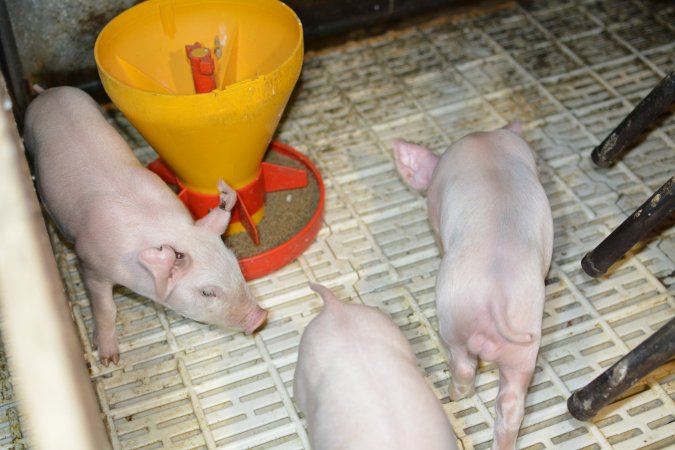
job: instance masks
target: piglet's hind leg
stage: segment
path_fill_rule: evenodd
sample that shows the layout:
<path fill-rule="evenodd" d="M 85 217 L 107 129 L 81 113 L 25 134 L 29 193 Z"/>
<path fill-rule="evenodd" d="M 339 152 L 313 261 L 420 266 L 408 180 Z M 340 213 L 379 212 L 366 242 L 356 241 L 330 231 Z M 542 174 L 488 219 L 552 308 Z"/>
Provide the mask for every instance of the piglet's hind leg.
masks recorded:
<path fill-rule="evenodd" d="M 448 352 L 449 365 L 451 377 L 451 381 L 449 385 L 449 395 L 452 400 L 458 400 L 469 396 L 473 393 L 474 385 L 474 381 L 477 364 L 476 356 L 469 354 L 465 346 L 457 345 L 453 345 Z"/>
<path fill-rule="evenodd" d="M 513 368 L 506 368 L 500 367 L 499 391 L 496 399 L 495 408 L 496 415 L 494 429 L 494 439 L 492 447 L 493 450 L 500 450 L 515 449 L 515 446 L 520 426 L 524 416 L 525 400 L 528 387 L 532 377 L 533 371 L 523 371 Z"/>

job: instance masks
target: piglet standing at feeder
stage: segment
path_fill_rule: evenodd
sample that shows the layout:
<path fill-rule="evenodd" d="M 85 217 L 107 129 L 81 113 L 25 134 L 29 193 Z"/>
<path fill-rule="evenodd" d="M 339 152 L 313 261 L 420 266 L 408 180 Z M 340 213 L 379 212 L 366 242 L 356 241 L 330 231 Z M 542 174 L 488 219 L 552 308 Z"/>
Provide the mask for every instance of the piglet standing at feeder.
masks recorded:
<path fill-rule="evenodd" d="M 196 222 L 178 198 L 160 178 L 142 166 L 123 139 L 107 121 L 98 105 L 83 90 L 67 87 L 46 90 L 30 104 L 26 114 L 24 138 L 27 150 L 34 160 L 36 177 L 42 199 L 46 208 L 66 238 L 72 240 L 79 258 L 84 282 L 90 298 L 95 322 L 94 338 L 102 365 L 119 361 L 118 341 L 115 324 L 116 308 L 112 293 L 113 285 L 120 284 L 192 319 L 210 324 L 253 332 L 265 322 L 268 313 L 254 303 L 233 253 L 225 246 L 221 238 L 229 222 L 231 209 L 236 201 L 236 193 L 224 183 L 220 182 L 221 205 Z"/>
<path fill-rule="evenodd" d="M 540 340 L 546 276 L 552 255 L 553 228 L 550 206 L 540 182 L 533 153 L 521 136 L 520 125 L 516 123 L 499 130 L 473 133 L 454 143 L 439 157 L 423 147 L 400 140 L 394 140 L 396 166 L 403 179 L 414 189 L 427 191 L 428 209 L 431 223 L 443 252 L 437 278 L 436 299 L 440 335 L 447 346 L 451 376 L 449 394 L 454 401 L 472 394 L 478 358 L 497 363 L 500 378 L 494 429 L 493 449 L 514 449 L 524 411 L 524 400 L 535 366 Z"/>
<path fill-rule="evenodd" d="M 456 438 L 440 403 L 418 369 L 415 356 L 409 343 L 396 325 L 385 315 L 373 307 L 343 303 L 326 287 L 312 283 L 311 288 L 323 297 L 324 309 L 306 328 L 301 339 L 294 381 L 294 396 L 299 407 L 305 414 L 313 450 L 354 449 L 396 449 L 457 450 Z"/>

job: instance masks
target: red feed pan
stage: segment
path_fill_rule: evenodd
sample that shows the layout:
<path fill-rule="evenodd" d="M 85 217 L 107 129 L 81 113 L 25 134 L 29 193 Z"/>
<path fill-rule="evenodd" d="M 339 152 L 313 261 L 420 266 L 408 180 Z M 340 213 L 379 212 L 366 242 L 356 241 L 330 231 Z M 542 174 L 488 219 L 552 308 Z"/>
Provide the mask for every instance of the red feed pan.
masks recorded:
<path fill-rule="evenodd" d="M 319 190 L 319 200 L 316 211 L 304 228 L 297 234 L 282 244 L 259 254 L 240 259 L 239 263 L 244 277 L 248 280 L 259 278 L 275 271 L 290 263 L 303 253 L 311 245 L 321 228 L 322 224 L 325 195 L 324 185 L 319 171 L 309 158 L 291 147 L 281 143 L 274 141 L 270 145 L 269 150 L 274 151 L 302 163 L 316 180 Z"/>

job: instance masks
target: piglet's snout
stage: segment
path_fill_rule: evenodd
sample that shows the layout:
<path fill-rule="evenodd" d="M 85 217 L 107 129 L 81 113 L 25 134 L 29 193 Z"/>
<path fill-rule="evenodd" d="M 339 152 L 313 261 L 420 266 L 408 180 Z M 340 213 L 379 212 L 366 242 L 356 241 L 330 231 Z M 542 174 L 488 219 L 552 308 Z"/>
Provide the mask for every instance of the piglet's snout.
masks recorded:
<path fill-rule="evenodd" d="M 242 326 L 245 332 L 251 334 L 264 326 L 267 320 L 268 316 L 268 311 L 256 306 L 244 319 Z"/>

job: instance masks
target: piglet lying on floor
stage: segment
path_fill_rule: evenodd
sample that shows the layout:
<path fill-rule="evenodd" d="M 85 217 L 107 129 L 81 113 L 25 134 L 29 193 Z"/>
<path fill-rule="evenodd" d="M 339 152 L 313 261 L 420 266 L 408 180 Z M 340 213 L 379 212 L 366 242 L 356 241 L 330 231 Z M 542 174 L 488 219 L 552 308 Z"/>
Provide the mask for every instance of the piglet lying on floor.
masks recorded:
<path fill-rule="evenodd" d="M 524 399 L 534 370 L 540 342 L 543 305 L 545 297 L 544 280 L 550 264 L 553 238 L 551 211 L 546 195 L 539 181 L 534 155 L 520 135 L 520 126 L 516 124 L 499 130 L 470 134 L 450 146 L 440 158 L 423 147 L 400 140 L 394 142 L 397 169 L 405 181 L 416 190 L 426 190 L 430 220 L 444 254 L 439 268 L 436 285 L 436 303 L 441 337 L 447 346 L 451 373 L 450 397 L 456 400 L 472 394 L 478 355 L 482 360 L 496 362 L 501 377 L 498 391 L 493 449 L 514 449 L 524 410 Z"/>
<path fill-rule="evenodd" d="M 34 160 L 36 177 L 43 203 L 65 237 L 73 241 L 91 303 L 95 322 L 94 338 L 102 365 L 119 361 L 118 340 L 115 327 L 116 309 L 112 293 L 113 285 L 120 284 L 192 319 L 214 325 L 239 328 L 251 333 L 265 322 L 267 315 L 252 299 L 233 253 L 224 246 L 221 237 L 230 221 L 230 211 L 236 201 L 236 193 L 224 183 L 220 184 L 221 206 L 195 222 L 183 204 L 161 179 L 141 165 L 123 139 L 106 120 L 99 107 L 86 93 L 74 88 L 62 87 L 45 91 L 30 104 L 26 115 L 24 135 L 26 148 Z"/>
<path fill-rule="evenodd" d="M 306 416 L 312 448 L 316 450 L 381 449 L 394 450 L 422 449 L 426 450 L 457 449 L 456 439 L 440 403 L 418 370 L 415 356 L 408 341 L 395 324 L 384 314 L 372 307 L 342 303 L 323 285 L 310 285 L 324 300 L 324 310 L 307 326 L 301 339 L 294 381 L 294 394 L 296 402 Z"/>

